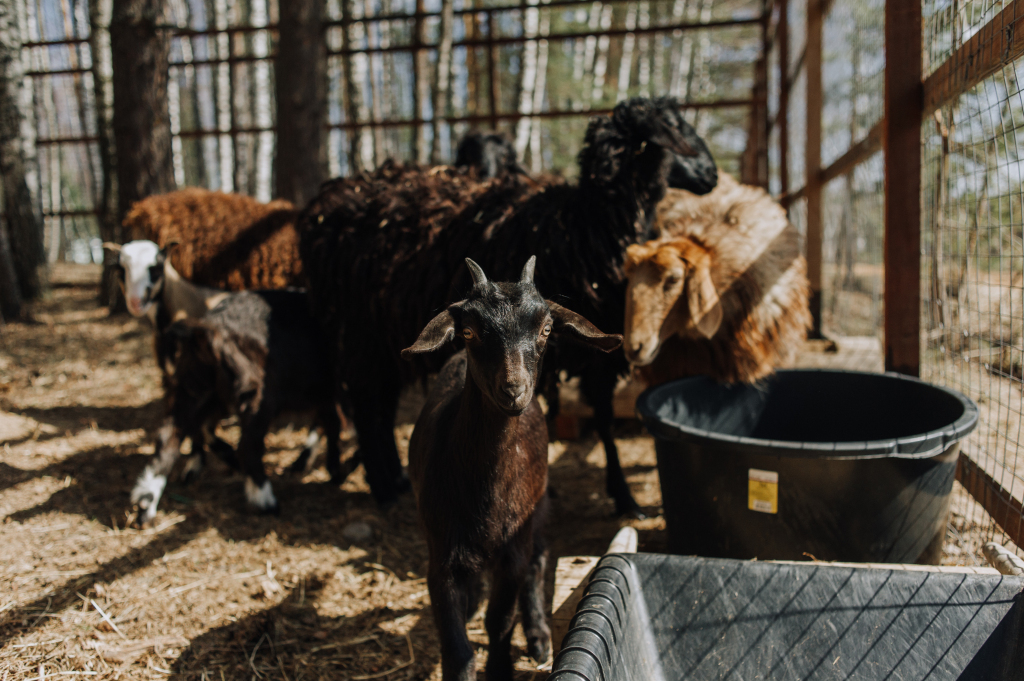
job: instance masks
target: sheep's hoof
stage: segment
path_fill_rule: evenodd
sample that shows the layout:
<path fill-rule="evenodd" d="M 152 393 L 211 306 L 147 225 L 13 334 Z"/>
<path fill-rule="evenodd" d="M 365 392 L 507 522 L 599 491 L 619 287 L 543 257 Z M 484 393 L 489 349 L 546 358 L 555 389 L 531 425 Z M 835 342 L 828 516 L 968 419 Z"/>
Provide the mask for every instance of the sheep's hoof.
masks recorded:
<path fill-rule="evenodd" d="M 642 511 L 639 505 L 631 497 L 626 499 L 616 499 L 615 508 L 618 517 L 642 520 L 647 518 L 646 514 Z"/>
<path fill-rule="evenodd" d="M 182 474 L 182 482 L 187 485 L 194 483 L 199 477 L 203 468 L 203 462 L 199 456 L 190 456 L 187 461 Z"/>
<path fill-rule="evenodd" d="M 535 662 L 538 667 L 547 662 L 551 655 L 552 649 L 551 650 L 550 632 L 546 632 L 538 635 L 527 636 L 527 653 Z"/>

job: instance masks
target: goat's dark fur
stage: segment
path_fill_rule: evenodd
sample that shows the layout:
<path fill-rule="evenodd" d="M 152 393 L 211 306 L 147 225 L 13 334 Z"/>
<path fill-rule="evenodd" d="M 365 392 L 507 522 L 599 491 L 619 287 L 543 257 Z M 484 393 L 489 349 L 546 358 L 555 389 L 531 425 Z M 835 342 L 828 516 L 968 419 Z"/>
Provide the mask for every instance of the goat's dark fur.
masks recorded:
<path fill-rule="evenodd" d="M 236 414 L 241 422 L 241 436 L 237 452 L 238 463 L 247 476 L 246 489 L 248 500 L 263 511 L 277 511 L 277 503 L 270 488 L 262 463 L 265 436 L 274 418 L 285 412 L 313 412 L 327 439 L 327 467 L 335 481 L 341 478 L 339 442 L 341 422 L 335 407 L 333 382 L 324 368 L 331 363 L 320 325 L 310 315 L 305 292 L 297 289 L 233 293 L 202 318 L 176 321 L 163 333 L 162 341 L 172 356 L 175 369 L 169 402 L 170 422 L 160 429 L 156 454 L 143 476 L 167 475 L 176 460 L 182 438 L 200 435 L 203 425 Z M 141 505 L 149 513 L 155 512 L 155 500 Z"/>
<path fill-rule="evenodd" d="M 476 169 L 478 179 L 485 180 L 508 174 L 526 174 L 517 161 L 514 147 L 507 137 L 498 133 L 486 133 L 478 131 L 473 131 L 468 133 L 461 139 L 457 148 L 455 166 Z"/>
<path fill-rule="evenodd" d="M 469 278 L 462 259 L 469 255 L 500 280 L 516 277 L 515 264 L 536 253 L 540 259 L 536 278 L 538 285 L 606 331 L 620 332 L 624 323 L 625 280 L 622 271 L 625 247 L 643 238 L 655 206 L 664 194 L 671 164 L 687 162 L 697 135 L 678 118 L 677 102 L 669 99 L 637 99 L 619 104 L 611 117 L 592 118 L 579 159 L 580 179 L 574 185 L 550 176 L 527 182 L 514 173 L 480 184 L 462 171 L 387 164 L 374 173 L 326 183 L 300 217 L 301 248 L 315 310 L 337 339 L 338 379 L 356 397 L 353 414 L 369 482 L 379 502 L 394 500 L 401 474 L 393 433 L 394 412 L 401 386 L 438 368 L 437 361 L 400 362 L 399 355 L 436 311 L 468 289 Z M 581 376 L 584 395 L 593 406 L 608 460 L 608 488 L 620 513 L 638 510 L 622 474 L 612 434 L 612 395 L 618 375 L 628 368 L 622 356 L 604 357 L 570 343 L 553 343 L 544 370 L 553 377 L 562 369 Z"/>
<path fill-rule="evenodd" d="M 566 334 L 606 352 L 618 347 L 622 337 L 604 335 L 580 316 L 542 299 L 532 281 L 535 260 L 531 257 L 518 283 L 492 283 L 474 263 L 474 285 L 467 299 L 451 305 L 428 324 L 414 345 L 401 353 L 406 357 L 437 351 L 458 335 L 466 346 L 444 365 L 419 417 L 409 445 L 410 472 L 429 551 L 428 586 L 440 640 L 444 680 L 475 681 L 473 652 L 464 627 L 475 610 L 481 572 L 491 569 L 491 591 L 485 623 L 489 639 L 488 680 L 512 679 L 511 640 L 518 600 L 530 656 L 541 663 L 550 655 L 550 631 L 546 622 L 543 581 L 547 554 L 542 533 L 547 504 L 547 428 L 535 392 L 542 357 L 551 334 Z"/>

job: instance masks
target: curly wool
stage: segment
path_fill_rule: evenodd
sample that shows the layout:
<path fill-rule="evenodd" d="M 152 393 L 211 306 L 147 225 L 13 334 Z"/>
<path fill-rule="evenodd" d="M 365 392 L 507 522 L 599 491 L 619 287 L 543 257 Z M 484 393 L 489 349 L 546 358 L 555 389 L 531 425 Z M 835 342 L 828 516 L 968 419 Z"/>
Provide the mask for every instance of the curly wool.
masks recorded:
<path fill-rule="evenodd" d="M 134 204 L 124 220 L 127 235 L 132 239 L 148 239 L 163 247 L 175 241 L 180 242 L 170 255 L 173 266 L 184 278 L 196 284 L 228 290 L 275 289 L 302 285 L 303 279 L 298 236 L 295 226 L 298 211 L 289 201 L 277 200 L 264 204 L 250 197 L 196 188 L 189 188 L 146 198 Z"/>

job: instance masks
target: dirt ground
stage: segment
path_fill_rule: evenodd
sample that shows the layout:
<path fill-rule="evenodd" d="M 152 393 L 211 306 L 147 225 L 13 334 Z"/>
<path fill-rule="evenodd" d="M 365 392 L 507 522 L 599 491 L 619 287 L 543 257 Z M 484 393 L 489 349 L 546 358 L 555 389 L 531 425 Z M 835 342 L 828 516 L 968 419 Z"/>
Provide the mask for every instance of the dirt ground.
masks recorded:
<path fill-rule="evenodd" d="M 270 436 L 267 461 L 282 508 L 280 517 L 256 516 L 245 509 L 241 478 L 213 459 L 195 485 L 169 484 L 155 526 L 142 530 L 128 528 L 130 487 L 153 451 L 151 436 L 162 414 L 161 392 L 148 322 L 112 315 L 96 305 L 96 269 L 66 265 L 55 270 L 53 292 L 33 309 L 33 323 L 13 323 L 0 330 L 0 663 L 0 680 L 73 678 L 226 680 L 233 679 L 440 679 L 439 657 L 425 580 L 426 556 L 410 496 L 385 514 L 378 511 L 359 470 L 339 489 L 318 469 L 301 480 L 285 476 L 284 469 L 298 454 L 306 430 L 287 426 Z M 601 554 L 619 526 L 629 523 L 639 530 L 641 551 L 662 551 L 665 541 L 653 441 L 627 421 L 618 433 L 624 470 L 649 520 L 619 520 L 604 495 L 604 450 L 593 436 L 550 445 L 552 485 L 556 491 L 548 533 L 552 555 L 547 580 L 549 601 L 557 556 Z M 959 489 L 946 550 L 946 563 L 982 564 L 978 549 L 993 529 L 979 522 L 972 501 Z M 469 626 L 482 669 L 486 640 L 480 615 Z M 359 520 L 373 529 L 371 538 L 349 542 L 343 530 Z M 525 655 L 517 661 L 519 679 L 545 679 Z M 408 404 L 398 434 L 403 450 L 407 443 L 415 409 Z M 522 654 L 525 641 L 517 632 L 516 650 Z"/>

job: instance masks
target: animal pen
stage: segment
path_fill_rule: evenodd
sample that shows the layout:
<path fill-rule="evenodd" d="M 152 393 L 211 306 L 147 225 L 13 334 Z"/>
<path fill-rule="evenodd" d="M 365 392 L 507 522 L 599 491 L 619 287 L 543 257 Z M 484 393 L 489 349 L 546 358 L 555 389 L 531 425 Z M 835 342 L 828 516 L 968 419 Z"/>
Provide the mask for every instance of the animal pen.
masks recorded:
<path fill-rule="evenodd" d="M 784 204 L 804 236 L 816 337 L 877 339 L 885 367 L 959 390 L 979 403 L 981 422 L 959 455 L 957 512 L 947 539 L 951 562 L 978 563 L 977 546 L 964 547 L 958 534 L 971 529 L 1024 554 L 1024 175 L 1017 136 L 1024 126 L 1024 0 L 521 0 L 326 0 L 323 9 L 325 178 L 371 169 L 389 158 L 451 163 L 458 138 L 470 129 L 496 129 L 512 138 L 520 161 L 529 172 L 571 172 L 589 116 L 605 114 L 625 96 L 677 96 L 723 170 L 767 189 Z M 46 261 L 102 262 L 101 227 L 119 216 L 104 148 L 110 140 L 110 0 L 25 0 L 17 2 L 30 125 L 24 126 L 29 185 L 43 225 Z M 179 186 L 200 186 L 272 199 L 275 185 L 276 93 L 279 6 L 277 0 L 166 0 L 164 31 L 171 36 L 167 87 L 174 182 Z"/>

